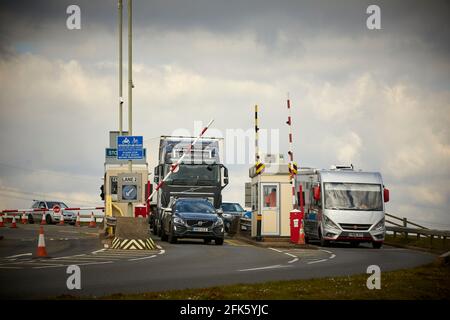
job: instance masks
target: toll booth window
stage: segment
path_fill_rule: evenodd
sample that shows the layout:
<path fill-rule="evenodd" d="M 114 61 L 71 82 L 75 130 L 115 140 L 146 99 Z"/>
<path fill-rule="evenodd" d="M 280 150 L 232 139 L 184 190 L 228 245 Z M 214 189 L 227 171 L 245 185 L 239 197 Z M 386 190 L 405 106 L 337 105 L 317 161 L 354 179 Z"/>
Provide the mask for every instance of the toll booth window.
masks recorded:
<path fill-rule="evenodd" d="M 263 195 L 264 199 L 263 204 L 264 208 L 272 208 L 277 207 L 277 189 L 276 185 L 270 185 L 268 186 L 264 186 L 263 189 Z"/>
<path fill-rule="evenodd" d="M 253 210 L 257 211 L 259 208 L 259 193 L 258 184 L 253 184 L 251 187 L 251 194 L 252 210 Z"/>
<path fill-rule="evenodd" d="M 110 194 L 117 194 L 118 190 L 118 180 L 117 176 L 111 176 L 110 179 Z"/>

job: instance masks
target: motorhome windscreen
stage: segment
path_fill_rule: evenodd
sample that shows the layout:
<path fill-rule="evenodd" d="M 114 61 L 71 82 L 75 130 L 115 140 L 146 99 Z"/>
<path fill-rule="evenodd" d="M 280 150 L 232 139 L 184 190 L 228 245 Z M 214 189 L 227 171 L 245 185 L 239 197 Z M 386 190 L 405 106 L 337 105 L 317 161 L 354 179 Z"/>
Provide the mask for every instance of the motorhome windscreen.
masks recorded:
<path fill-rule="evenodd" d="M 204 185 L 208 186 L 219 182 L 219 169 L 220 169 L 218 165 L 194 165 L 180 164 L 177 172 L 172 173 L 166 182 L 169 184 L 180 185 Z M 166 165 L 165 170 L 167 173 L 170 169 L 170 165 Z"/>
<path fill-rule="evenodd" d="M 347 183 L 324 183 L 325 208 L 332 210 L 350 210 L 373 211 L 382 211 L 383 209 L 381 193 L 381 185 L 375 184 Z"/>

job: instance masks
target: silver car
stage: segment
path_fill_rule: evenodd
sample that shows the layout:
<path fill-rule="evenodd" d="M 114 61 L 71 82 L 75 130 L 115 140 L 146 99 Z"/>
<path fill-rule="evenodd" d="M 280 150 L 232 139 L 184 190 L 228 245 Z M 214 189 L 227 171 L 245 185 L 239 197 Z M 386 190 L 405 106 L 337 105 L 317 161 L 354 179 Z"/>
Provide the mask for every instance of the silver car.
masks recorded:
<path fill-rule="evenodd" d="M 58 206 L 62 209 L 69 208 L 66 204 L 60 201 L 34 200 L 32 207 L 32 209 L 45 209 L 49 211 L 36 211 L 28 213 L 28 219 L 29 223 L 40 223 L 44 214 L 45 216 L 45 220 L 47 224 L 51 224 L 56 223 L 60 221 L 60 214 L 55 214 L 53 210 L 54 206 Z M 76 220 L 76 213 L 69 211 L 62 211 L 64 216 L 64 222 L 74 224 Z"/>

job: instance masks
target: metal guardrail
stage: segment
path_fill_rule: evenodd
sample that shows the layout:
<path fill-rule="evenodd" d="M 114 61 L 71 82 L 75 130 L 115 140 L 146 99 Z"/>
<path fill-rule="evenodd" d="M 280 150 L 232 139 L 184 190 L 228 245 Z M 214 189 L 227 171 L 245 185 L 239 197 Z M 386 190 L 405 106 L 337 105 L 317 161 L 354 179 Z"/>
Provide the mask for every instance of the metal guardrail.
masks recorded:
<path fill-rule="evenodd" d="M 420 225 L 416 223 L 410 221 L 406 218 L 401 218 L 391 214 L 385 213 L 386 217 L 389 217 L 398 220 L 402 222 L 402 224 L 397 223 L 386 219 L 386 223 L 392 224 L 394 226 L 386 226 L 386 231 L 393 232 L 394 239 L 397 235 L 397 233 L 403 234 L 406 239 L 409 234 L 415 234 L 419 240 L 420 236 L 425 236 L 430 238 L 431 243 L 435 237 L 440 238 L 444 241 L 448 238 L 450 238 L 450 231 L 446 230 L 433 230 Z M 240 218 L 240 230 L 244 230 L 251 231 L 251 219 L 245 218 Z M 409 224 L 418 228 L 414 228 L 408 227 Z"/>
<path fill-rule="evenodd" d="M 421 235 L 433 237 L 435 236 L 437 237 L 441 237 L 445 238 L 450 237 L 450 231 L 440 230 L 423 229 L 415 228 L 409 228 L 393 226 L 386 226 L 386 230 L 389 231 L 394 232 L 394 238 L 396 233 L 411 234 L 415 234 L 419 236 Z"/>
<path fill-rule="evenodd" d="M 391 214 L 387 213 L 385 213 L 385 216 L 398 220 L 402 222 L 402 224 L 399 224 L 389 220 L 386 220 L 386 223 L 388 223 L 392 224 L 396 226 L 403 227 L 408 227 L 408 224 L 415 226 L 422 229 L 429 229 L 425 227 L 410 221 L 405 217 L 401 218 Z"/>
<path fill-rule="evenodd" d="M 385 222 L 394 225 L 392 226 L 386 226 L 386 231 L 393 232 L 393 236 L 395 239 L 398 233 L 402 234 L 406 240 L 410 234 L 415 234 L 418 240 L 422 236 L 429 237 L 431 245 L 434 237 L 441 238 L 444 243 L 450 236 L 450 231 L 446 230 L 433 230 L 425 227 L 416 223 L 409 221 L 406 217 L 402 218 L 396 216 L 385 212 L 385 216 L 395 219 L 402 222 L 401 224 L 391 221 L 386 219 Z M 417 227 L 415 228 L 411 228 L 407 226 L 410 225 Z"/>

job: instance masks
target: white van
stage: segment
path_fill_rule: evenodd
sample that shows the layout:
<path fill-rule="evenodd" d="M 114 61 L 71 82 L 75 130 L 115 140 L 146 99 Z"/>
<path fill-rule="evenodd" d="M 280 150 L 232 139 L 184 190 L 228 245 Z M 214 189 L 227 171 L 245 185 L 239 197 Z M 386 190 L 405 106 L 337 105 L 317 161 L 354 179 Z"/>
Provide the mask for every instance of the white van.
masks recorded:
<path fill-rule="evenodd" d="M 363 242 L 371 242 L 374 248 L 381 248 L 385 235 L 385 208 L 384 203 L 389 201 L 389 190 L 384 187 L 381 174 L 377 172 L 370 172 L 356 171 L 351 167 L 333 167 L 329 170 L 307 169 L 300 169 L 297 176 L 297 185 L 302 184 L 305 206 L 305 215 L 304 220 L 305 240 L 318 239 L 322 246 L 326 246 L 332 241 L 350 242 L 356 246 Z"/>

